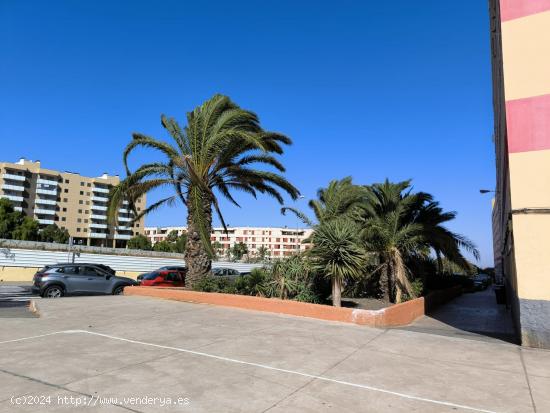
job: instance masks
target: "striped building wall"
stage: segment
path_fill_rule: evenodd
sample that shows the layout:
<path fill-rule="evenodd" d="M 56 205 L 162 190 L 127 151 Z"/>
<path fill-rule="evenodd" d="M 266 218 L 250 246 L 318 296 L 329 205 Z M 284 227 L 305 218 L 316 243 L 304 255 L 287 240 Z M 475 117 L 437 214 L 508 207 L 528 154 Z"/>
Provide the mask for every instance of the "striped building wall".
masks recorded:
<path fill-rule="evenodd" d="M 518 330 L 524 345 L 550 348 L 550 0 L 490 0 L 492 41 L 493 79 L 495 118 L 495 140 L 497 160 L 497 184 L 493 218 L 496 272 L 503 276 L 508 287 Z"/>

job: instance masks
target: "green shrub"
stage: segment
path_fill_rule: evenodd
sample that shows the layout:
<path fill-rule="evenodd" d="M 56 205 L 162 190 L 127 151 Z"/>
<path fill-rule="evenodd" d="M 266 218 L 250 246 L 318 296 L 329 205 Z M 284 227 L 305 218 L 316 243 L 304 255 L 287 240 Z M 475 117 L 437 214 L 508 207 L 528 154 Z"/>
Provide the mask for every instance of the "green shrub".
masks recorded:
<path fill-rule="evenodd" d="M 404 294 L 403 297 L 403 301 L 407 301 L 420 297 L 424 294 L 424 284 L 422 280 L 420 279 L 415 279 L 415 280 L 411 282 L 412 292 L 412 294 Z"/>
<path fill-rule="evenodd" d="M 213 276 L 208 276 L 194 284 L 193 289 L 197 291 L 246 295 L 281 298 L 313 303 L 321 303 L 330 293 L 330 283 L 321 277 L 312 276 L 308 264 L 302 256 L 295 256 L 278 262 L 271 268 L 254 268 L 249 275 L 240 276 L 236 278 Z"/>
<path fill-rule="evenodd" d="M 207 276 L 194 284 L 193 289 L 196 291 L 208 292 L 227 293 L 236 293 L 236 290 L 234 281 L 226 277 Z"/>
<path fill-rule="evenodd" d="M 266 282 L 268 278 L 267 272 L 263 269 L 258 268 L 254 268 L 249 275 L 242 276 L 237 278 L 234 285 L 237 293 L 245 295 L 258 296 L 266 296 Z"/>
<path fill-rule="evenodd" d="M 315 303 L 322 303 L 324 300 L 319 296 L 315 290 L 314 285 L 309 282 L 307 283 L 300 283 L 297 289 L 298 293 L 293 297 L 293 301 L 294 300 L 302 302 Z"/>

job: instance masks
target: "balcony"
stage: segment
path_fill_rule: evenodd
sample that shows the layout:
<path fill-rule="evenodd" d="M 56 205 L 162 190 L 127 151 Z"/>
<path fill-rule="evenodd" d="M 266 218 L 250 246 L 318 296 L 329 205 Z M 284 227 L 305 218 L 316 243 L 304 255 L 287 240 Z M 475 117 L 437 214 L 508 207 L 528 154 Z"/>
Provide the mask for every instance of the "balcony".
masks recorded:
<path fill-rule="evenodd" d="M 39 224 L 48 225 L 53 225 L 55 223 L 53 219 L 37 219 L 37 220 Z"/>
<path fill-rule="evenodd" d="M 24 182 L 26 179 L 26 177 L 24 176 L 7 173 L 5 173 L 2 178 L 11 180 Z"/>
<path fill-rule="evenodd" d="M 10 184 L 3 184 L 1 189 L 14 191 L 18 192 L 22 192 L 25 190 L 24 186 L 20 185 Z"/>
<path fill-rule="evenodd" d="M 55 210 L 47 209 L 39 209 L 35 208 L 34 210 L 35 214 L 48 215 L 55 215 L 56 211 Z"/>
<path fill-rule="evenodd" d="M 89 235 L 90 238 L 106 239 L 107 238 L 107 234 L 106 233 L 94 232 L 90 232 Z"/>
<path fill-rule="evenodd" d="M 48 205 L 56 205 L 57 203 L 55 200 L 47 199 L 36 198 L 35 200 L 35 204 Z"/>
<path fill-rule="evenodd" d="M 56 186 L 58 185 L 58 181 L 53 179 L 47 178 L 38 178 L 37 181 L 38 184 L 42 184 L 52 186 Z"/>
<path fill-rule="evenodd" d="M 107 206 L 93 205 L 91 207 L 92 210 L 107 211 Z"/>
<path fill-rule="evenodd" d="M 92 219 L 105 221 L 107 219 L 106 215 L 101 215 L 93 214 L 89 216 L 92 218 Z"/>
<path fill-rule="evenodd" d="M 108 202 L 108 198 L 107 197 L 103 197 L 94 195 L 91 197 L 92 201 L 97 202 L 102 202 L 106 203 Z"/>
<path fill-rule="evenodd" d="M 115 239 L 126 240 L 128 240 L 132 238 L 132 235 L 124 234 L 115 234 Z"/>
<path fill-rule="evenodd" d="M 93 192 L 103 193 L 107 194 L 109 193 L 109 189 L 108 188 L 98 187 L 94 187 L 93 190 Z"/>
<path fill-rule="evenodd" d="M 1 198 L 5 198 L 15 202 L 23 202 L 24 200 L 25 199 L 21 196 L 7 195 L 0 195 Z"/>
<path fill-rule="evenodd" d="M 108 225 L 107 224 L 91 223 L 90 222 L 89 227 L 92 228 L 107 229 L 108 227 Z"/>
<path fill-rule="evenodd" d="M 126 217 L 119 217 L 118 220 L 120 222 L 128 222 L 132 221 L 132 218 Z"/>
<path fill-rule="evenodd" d="M 20 206 L 15 206 L 13 209 L 16 211 L 22 212 L 23 210 L 24 209 Z"/>
<path fill-rule="evenodd" d="M 52 195 L 56 196 L 57 194 L 57 188 L 50 189 L 46 188 L 37 188 L 36 191 L 37 194 Z"/>

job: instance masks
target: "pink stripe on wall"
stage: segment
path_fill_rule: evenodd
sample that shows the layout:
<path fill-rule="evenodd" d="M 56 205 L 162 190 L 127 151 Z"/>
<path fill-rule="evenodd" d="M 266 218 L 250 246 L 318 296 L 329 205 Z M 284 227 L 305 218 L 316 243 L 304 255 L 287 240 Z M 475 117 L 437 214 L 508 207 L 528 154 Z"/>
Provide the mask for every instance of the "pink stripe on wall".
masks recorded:
<path fill-rule="evenodd" d="M 550 149 L 550 94 L 545 95 L 515 100 L 506 102 L 506 111 L 508 142 L 508 150 L 510 153 L 542 150 Z"/>
<path fill-rule="evenodd" d="M 550 0 L 500 0 L 501 21 L 505 21 L 522 17 L 546 11 L 550 10 Z"/>

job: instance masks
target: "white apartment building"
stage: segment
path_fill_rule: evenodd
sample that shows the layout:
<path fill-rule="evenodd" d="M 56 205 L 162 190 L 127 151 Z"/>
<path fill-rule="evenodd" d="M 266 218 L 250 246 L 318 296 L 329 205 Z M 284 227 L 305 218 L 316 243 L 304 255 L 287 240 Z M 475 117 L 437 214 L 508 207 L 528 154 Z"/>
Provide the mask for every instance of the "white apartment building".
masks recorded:
<path fill-rule="evenodd" d="M 236 244 L 241 242 L 247 245 L 248 250 L 250 255 L 255 255 L 261 247 L 266 247 L 271 257 L 282 257 L 291 255 L 299 251 L 303 251 L 310 246 L 301 242 L 311 235 L 312 229 L 307 228 L 267 227 L 228 227 L 227 234 L 222 227 L 217 227 L 212 230 L 211 239 L 212 243 L 216 242 L 220 244 L 223 251 L 226 251 L 231 248 Z M 145 234 L 153 244 L 160 241 L 164 240 L 170 232 L 177 231 L 179 235 L 187 231 L 187 227 L 145 227 Z"/>

